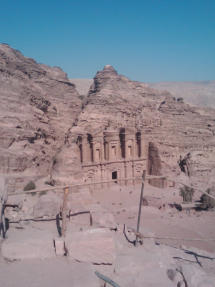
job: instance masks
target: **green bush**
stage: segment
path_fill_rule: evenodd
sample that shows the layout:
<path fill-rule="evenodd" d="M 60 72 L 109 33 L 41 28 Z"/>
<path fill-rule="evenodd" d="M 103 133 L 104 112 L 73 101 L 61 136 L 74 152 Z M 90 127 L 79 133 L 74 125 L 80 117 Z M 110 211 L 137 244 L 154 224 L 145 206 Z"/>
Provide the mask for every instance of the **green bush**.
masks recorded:
<path fill-rule="evenodd" d="M 33 181 L 29 181 L 24 188 L 24 191 L 28 191 L 36 189 L 36 186 L 34 182 Z"/>
<path fill-rule="evenodd" d="M 200 199 L 201 203 L 201 208 L 208 210 L 209 209 L 214 209 L 215 207 L 215 199 L 214 199 L 210 197 L 205 194 L 203 194 Z M 214 191 L 210 188 L 209 187 L 206 191 L 206 193 L 210 194 L 214 196 L 215 196 L 215 192 L 212 192 Z"/>
<path fill-rule="evenodd" d="M 193 195 L 195 191 L 194 190 L 194 189 L 188 186 L 184 186 L 180 188 L 180 196 L 182 196 L 183 200 L 183 202 L 192 202 Z"/>

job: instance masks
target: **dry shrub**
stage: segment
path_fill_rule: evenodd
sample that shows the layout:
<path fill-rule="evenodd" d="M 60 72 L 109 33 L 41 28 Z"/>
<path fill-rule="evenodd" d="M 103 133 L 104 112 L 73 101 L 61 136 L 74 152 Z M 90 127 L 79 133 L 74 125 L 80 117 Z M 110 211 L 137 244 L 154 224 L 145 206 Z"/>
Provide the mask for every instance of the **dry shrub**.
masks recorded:
<path fill-rule="evenodd" d="M 203 194 L 200 199 L 201 203 L 201 208 L 206 210 L 211 209 L 215 209 L 215 199 L 214 199 L 210 197 L 205 194 Z M 214 196 L 215 196 L 215 187 L 214 189 L 212 188 L 208 188 L 206 191 L 206 193 L 210 194 Z"/>
<path fill-rule="evenodd" d="M 180 196 L 182 196 L 183 200 L 183 202 L 192 202 L 193 195 L 195 191 L 194 189 L 190 187 L 185 185 L 186 186 L 181 187 L 180 190 Z"/>
<path fill-rule="evenodd" d="M 36 186 L 34 182 L 33 181 L 29 181 L 24 188 L 24 191 L 27 191 L 36 189 Z"/>

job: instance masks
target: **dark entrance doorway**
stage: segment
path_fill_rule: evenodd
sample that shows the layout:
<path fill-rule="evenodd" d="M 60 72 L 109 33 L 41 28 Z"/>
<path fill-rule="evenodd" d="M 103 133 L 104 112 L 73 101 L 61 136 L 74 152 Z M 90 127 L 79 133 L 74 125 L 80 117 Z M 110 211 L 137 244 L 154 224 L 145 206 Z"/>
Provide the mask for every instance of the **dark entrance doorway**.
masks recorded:
<path fill-rule="evenodd" d="M 113 171 L 115 172 L 112 172 L 112 180 L 115 180 L 115 183 L 117 183 L 117 171 Z"/>

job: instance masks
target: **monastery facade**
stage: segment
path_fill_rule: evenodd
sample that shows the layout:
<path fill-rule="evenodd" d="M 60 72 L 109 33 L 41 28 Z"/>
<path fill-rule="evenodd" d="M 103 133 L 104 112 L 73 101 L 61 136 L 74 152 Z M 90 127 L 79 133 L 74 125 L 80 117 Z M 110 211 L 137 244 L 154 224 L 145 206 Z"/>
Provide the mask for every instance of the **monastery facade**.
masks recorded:
<path fill-rule="evenodd" d="M 147 170 L 148 146 L 141 131 L 130 130 L 123 128 L 116 130 L 106 130 L 103 132 L 95 135 L 87 134 L 79 136 L 77 141 L 80 153 L 80 159 L 84 175 L 84 182 L 101 182 L 113 180 L 120 185 L 132 184 L 141 182 L 142 173 Z M 108 184 L 103 183 L 103 186 L 107 186 Z M 139 179 L 134 179 L 135 177 L 139 177 Z"/>

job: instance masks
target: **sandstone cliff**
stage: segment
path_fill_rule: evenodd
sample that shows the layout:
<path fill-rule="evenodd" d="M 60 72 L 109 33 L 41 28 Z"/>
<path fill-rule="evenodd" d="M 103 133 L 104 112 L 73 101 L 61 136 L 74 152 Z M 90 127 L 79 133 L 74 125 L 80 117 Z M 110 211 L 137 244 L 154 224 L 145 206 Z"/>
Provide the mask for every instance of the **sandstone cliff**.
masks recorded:
<path fill-rule="evenodd" d="M 15 50 L 4 44 L 0 46 L 0 127 L 1 131 L 0 136 L 0 173 L 9 176 L 9 188 L 22 187 L 30 178 L 51 177 L 56 155 L 65 143 L 68 130 L 75 122 L 77 116 L 80 112 L 81 106 L 81 101 L 75 87 L 68 79 L 66 75 L 61 69 L 56 67 L 52 68 L 41 64 L 36 63 L 33 59 L 26 58 L 20 52 Z"/>
<path fill-rule="evenodd" d="M 180 100 L 175 99 L 169 92 L 160 92 L 149 87 L 143 83 L 131 81 L 125 77 L 117 74 L 113 67 L 109 66 L 105 66 L 104 70 L 97 73 L 85 101 L 83 109 L 78 119 L 77 125 L 79 130 L 95 133 L 108 127 L 116 128 L 125 127 L 134 127 L 138 130 L 144 131 L 146 141 L 153 143 L 158 151 L 161 164 L 160 174 L 174 175 L 179 172 L 178 161 L 180 156 L 191 152 L 192 171 L 192 175 L 198 179 L 205 181 L 212 177 L 215 161 L 215 111 L 212 109 L 192 107 Z"/>
<path fill-rule="evenodd" d="M 78 135 L 88 133 L 95 134 L 109 127 L 113 129 L 124 127 L 135 128 L 144 132 L 146 142 L 152 142 L 159 162 L 160 169 L 157 173 L 167 175 L 174 175 L 179 171 L 178 162 L 179 157 L 191 152 L 192 166 L 192 173 L 196 178 L 207 181 L 212 176 L 215 165 L 215 111 L 211 109 L 191 107 L 187 104 L 176 100 L 169 92 L 160 92 L 149 87 L 143 83 L 131 81 L 125 77 L 120 75 L 110 66 L 105 66 L 103 70 L 98 72 L 87 96 L 80 97 L 74 86 L 68 79 L 65 73 L 59 68 L 53 68 L 37 63 L 32 59 L 25 58 L 20 52 L 12 49 L 7 45 L 0 45 L 0 101 L 1 105 L 0 124 L 1 133 L 0 140 L 0 156 L 1 162 L 0 173 L 9 176 L 10 189 L 22 188 L 29 178 L 41 179 L 41 182 L 54 178 L 60 182 L 70 182 L 82 180 L 81 168 L 78 149 L 76 142 Z"/>

